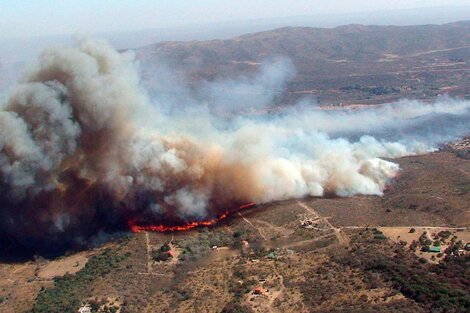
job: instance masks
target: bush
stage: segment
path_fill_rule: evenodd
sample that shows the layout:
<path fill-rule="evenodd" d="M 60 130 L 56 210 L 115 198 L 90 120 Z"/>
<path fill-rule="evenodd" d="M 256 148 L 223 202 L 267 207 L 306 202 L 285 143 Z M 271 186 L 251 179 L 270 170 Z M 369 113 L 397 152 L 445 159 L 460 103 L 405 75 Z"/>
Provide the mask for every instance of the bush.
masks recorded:
<path fill-rule="evenodd" d="M 466 259 L 452 258 L 454 271 L 459 280 L 459 285 L 450 285 L 448 276 L 451 271 L 445 264 L 434 265 L 438 276 L 428 270 L 427 265 L 425 266 L 414 263 L 413 259 L 406 259 L 404 255 L 397 258 L 392 258 L 381 254 L 359 251 L 354 255 L 361 259 L 365 271 L 374 271 L 380 273 L 393 282 L 393 287 L 401 292 L 407 297 L 429 308 L 437 309 L 437 312 L 466 312 L 470 306 L 470 299 L 466 290 L 468 287 L 465 282 L 469 275 L 470 257 Z M 417 261 L 422 264 L 427 263 L 425 259 L 421 258 Z"/>
<path fill-rule="evenodd" d="M 45 289 L 40 292 L 33 307 L 30 312 L 33 313 L 52 313 L 75 312 L 79 308 L 81 301 L 90 292 L 94 280 L 100 277 L 107 275 L 112 269 L 116 268 L 123 258 L 114 251 L 108 248 L 99 254 L 90 258 L 85 267 L 74 275 L 67 274 L 62 277 L 58 277 L 54 278 L 54 287 Z"/>
<path fill-rule="evenodd" d="M 183 239 L 176 240 L 176 244 L 182 248 L 182 252 L 178 259 L 184 261 L 195 260 L 206 254 L 210 252 L 212 246 L 217 246 L 221 247 L 225 246 L 230 247 L 236 247 L 237 243 L 240 247 L 240 237 L 234 237 L 235 233 L 231 234 L 225 231 L 213 231 L 207 228 L 204 228 L 199 231 L 196 237 L 191 237 Z M 242 234 L 237 234 L 237 236 L 242 236 Z"/>
<path fill-rule="evenodd" d="M 172 258 L 172 256 L 168 251 L 154 250 L 152 254 L 152 259 L 155 261 L 159 262 L 163 262 L 168 260 Z"/>
<path fill-rule="evenodd" d="M 449 238 L 452 234 L 450 231 L 440 231 L 437 235 L 437 237 L 442 239 L 445 240 Z"/>
<path fill-rule="evenodd" d="M 246 233 L 240 230 L 238 230 L 234 232 L 233 235 L 234 238 L 238 238 L 243 237 L 241 236 L 245 234 Z"/>
<path fill-rule="evenodd" d="M 116 313 L 118 310 L 118 308 L 114 306 L 113 306 L 109 308 L 109 312 L 112 313 Z"/>
<path fill-rule="evenodd" d="M 169 243 L 165 243 L 160 247 L 160 251 L 162 252 L 166 252 L 171 250 Z"/>
<path fill-rule="evenodd" d="M 236 302 L 230 302 L 222 309 L 221 313 L 252 313 L 253 311 L 252 309 L 246 306 L 244 306 Z"/>

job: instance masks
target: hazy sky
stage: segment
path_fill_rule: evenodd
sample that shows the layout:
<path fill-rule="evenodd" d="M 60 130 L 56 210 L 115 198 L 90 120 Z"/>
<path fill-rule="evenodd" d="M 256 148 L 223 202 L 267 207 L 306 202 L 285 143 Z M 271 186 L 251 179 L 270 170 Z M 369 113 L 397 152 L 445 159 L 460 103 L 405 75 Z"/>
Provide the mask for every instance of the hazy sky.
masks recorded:
<path fill-rule="evenodd" d="M 0 37 L 34 36 L 41 35 L 64 34 L 79 32 L 91 33 L 112 31 L 135 30 L 153 28 L 170 27 L 244 19 L 251 19 L 303 15 L 314 15 L 328 13 L 342 13 L 381 10 L 456 5 L 468 5 L 470 0 L 291 0 L 143 0 L 0 0 Z"/>

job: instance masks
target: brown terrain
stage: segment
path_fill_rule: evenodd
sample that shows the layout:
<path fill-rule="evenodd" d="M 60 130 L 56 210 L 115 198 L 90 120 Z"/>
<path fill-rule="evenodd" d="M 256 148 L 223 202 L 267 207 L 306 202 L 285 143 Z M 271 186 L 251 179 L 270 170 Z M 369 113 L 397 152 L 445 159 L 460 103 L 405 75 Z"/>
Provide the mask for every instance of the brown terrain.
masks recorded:
<path fill-rule="evenodd" d="M 400 175 L 381 196 L 330 197 L 297 199 L 260 205 L 232 216 L 216 226 L 177 233 L 127 233 L 102 247 L 68 254 L 53 261 L 38 257 L 31 261 L 0 262 L 0 312 L 75 312 L 88 306 L 92 312 L 338 312 L 466 312 L 470 309 L 470 254 L 465 245 L 470 241 L 470 161 L 467 157 L 469 146 L 465 139 L 433 153 L 396 159 L 402 169 Z M 188 75 L 193 86 L 202 81 L 253 73 L 264 59 L 279 56 L 290 57 L 297 68 L 297 74 L 277 100 L 279 104 L 291 103 L 307 95 L 315 95 L 321 104 L 375 104 L 407 97 L 429 100 L 446 93 L 462 97 L 470 96 L 470 23 L 400 27 L 350 25 L 332 29 L 286 28 L 224 40 L 201 42 L 164 42 L 137 50 L 142 62 L 159 60 Z M 431 247 L 439 247 L 440 251 L 430 252 Z"/>
<path fill-rule="evenodd" d="M 277 104 L 290 104 L 306 97 L 313 97 L 322 105 L 376 104 L 389 102 L 404 98 L 431 100 L 446 94 L 459 97 L 470 98 L 470 21 L 440 25 L 406 26 L 377 26 L 349 25 L 328 29 L 303 27 L 288 27 L 275 30 L 245 35 L 226 40 L 178 42 L 163 42 L 138 49 L 137 54 L 144 64 L 162 63 L 190 78 L 189 82 L 194 86 L 205 80 L 211 81 L 224 78 L 232 78 L 258 71 L 263 61 L 279 57 L 289 58 L 296 67 L 297 74 L 293 80 L 288 83 L 286 90 L 278 90 Z M 152 75 L 153 66 L 144 66 L 144 75 Z"/>
<path fill-rule="evenodd" d="M 167 234 L 143 232 L 127 236 L 104 247 L 48 261 L 40 258 L 26 263 L 1 265 L 0 312 L 58 312 L 72 303 L 78 309 L 81 305 L 99 303 L 102 312 L 139 312 L 339 312 L 429 312 L 426 295 L 418 297 L 400 284 L 395 276 L 405 270 L 428 273 L 418 283 L 426 286 L 438 279 L 443 285 L 439 287 L 460 286 L 468 294 L 468 284 L 461 286 L 459 279 L 468 279 L 468 266 L 452 280 L 439 276 L 441 268 L 452 265 L 451 271 L 458 270 L 452 262 L 469 262 L 470 254 L 461 246 L 462 255 L 452 254 L 461 239 L 464 244 L 470 241 L 470 175 L 470 162 L 449 152 L 436 152 L 431 154 L 398 159 L 402 169 L 401 177 L 385 192 L 384 197 L 364 196 L 345 198 L 310 198 L 266 204 L 241 212 L 213 228 L 203 228 L 188 232 Z M 440 241 L 441 254 L 423 251 L 421 238 Z M 370 264 L 373 260 L 384 263 L 377 268 Z M 401 261 L 395 261 L 398 253 Z M 58 277 L 67 277 L 62 282 Z M 169 249 L 172 256 L 166 256 Z M 391 267 L 385 271 L 382 266 Z"/>

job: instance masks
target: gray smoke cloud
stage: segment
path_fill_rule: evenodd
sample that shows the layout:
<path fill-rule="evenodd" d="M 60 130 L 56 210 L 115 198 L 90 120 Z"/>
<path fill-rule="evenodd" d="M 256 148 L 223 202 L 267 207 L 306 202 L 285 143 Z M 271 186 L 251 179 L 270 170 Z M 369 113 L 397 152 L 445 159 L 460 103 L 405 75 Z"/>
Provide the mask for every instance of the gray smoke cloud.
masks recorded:
<path fill-rule="evenodd" d="M 348 196 L 357 194 L 381 195 L 387 184 L 399 173 L 399 166 L 387 159 L 431 151 L 443 142 L 460 137 L 468 131 L 470 102 L 447 99 L 431 104 L 404 100 L 397 103 L 372 108 L 326 111 L 315 106 L 286 109 L 276 114 L 260 114 L 295 72 L 289 61 L 281 59 L 263 64 L 260 72 L 252 76 L 205 84 L 202 90 L 193 92 L 166 68 L 141 81 L 133 53 L 118 53 L 105 43 L 80 39 L 74 47 L 53 47 L 42 52 L 37 65 L 29 70 L 0 109 L 0 215 L 1 237 L 23 245 L 49 249 L 59 242 L 63 246 L 86 242 L 86 238 L 105 229 L 122 228 L 129 219 L 152 223 L 175 224 L 214 217 L 225 209 L 249 202 L 263 203 L 283 199 L 330 194 Z M 154 86 L 149 94 L 142 86 Z M 233 114 L 252 110 L 255 114 Z"/>

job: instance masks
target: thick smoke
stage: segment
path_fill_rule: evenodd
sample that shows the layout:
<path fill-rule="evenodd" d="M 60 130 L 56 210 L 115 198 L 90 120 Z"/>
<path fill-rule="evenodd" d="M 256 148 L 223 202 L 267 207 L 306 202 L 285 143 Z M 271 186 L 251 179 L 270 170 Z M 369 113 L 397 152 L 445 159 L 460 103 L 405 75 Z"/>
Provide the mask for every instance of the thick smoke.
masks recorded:
<path fill-rule="evenodd" d="M 92 236 L 125 228 L 129 220 L 170 225 L 215 217 L 223 210 L 253 201 L 259 203 L 298 197 L 331 195 L 346 196 L 357 194 L 381 195 L 386 185 L 399 171 L 398 165 L 380 158 L 392 158 L 430 151 L 440 143 L 463 135 L 467 130 L 470 102 L 459 102 L 447 99 L 429 106 L 412 100 L 373 109 L 324 111 L 316 107 L 285 110 L 275 115 L 255 114 L 245 117 L 233 113 L 239 109 L 260 108 L 268 105 L 294 72 L 289 62 L 278 60 L 263 66 L 261 72 L 253 77 L 209 83 L 193 98 L 188 88 L 170 83 L 179 81 L 163 75 L 147 78 L 167 85 L 172 94 L 149 97 L 140 81 L 133 54 L 116 52 L 104 43 L 82 40 L 73 47 L 59 47 L 48 49 L 41 54 L 38 65 L 27 73 L 0 110 L 0 236 L 3 244 L 42 252 L 87 244 Z"/>

